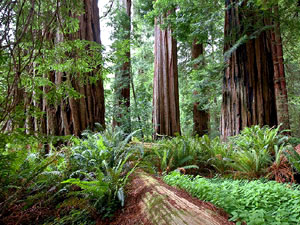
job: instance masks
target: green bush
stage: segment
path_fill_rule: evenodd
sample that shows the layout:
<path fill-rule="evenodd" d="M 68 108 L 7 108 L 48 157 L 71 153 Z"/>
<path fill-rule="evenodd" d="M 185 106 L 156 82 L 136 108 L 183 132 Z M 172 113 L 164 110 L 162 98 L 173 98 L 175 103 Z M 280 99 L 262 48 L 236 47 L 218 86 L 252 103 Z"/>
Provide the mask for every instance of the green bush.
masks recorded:
<path fill-rule="evenodd" d="M 204 157 L 202 161 L 205 165 L 213 167 L 217 172 L 223 174 L 229 172 L 227 171 L 231 171 L 231 166 L 230 168 L 229 162 L 232 161 L 231 158 L 232 150 L 230 144 L 222 143 L 222 142 L 219 137 L 217 137 L 211 140 L 207 135 L 205 135 L 199 139 L 200 150 L 199 151 Z"/>
<path fill-rule="evenodd" d="M 224 142 L 219 138 L 210 139 L 207 135 L 200 137 L 177 137 L 170 139 L 165 139 L 159 142 L 153 151 L 157 157 L 153 160 L 159 171 L 165 171 L 169 172 L 181 167 L 188 168 L 191 164 L 193 168 L 201 168 L 203 173 L 205 169 L 213 173 L 212 168 L 217 173 L 228 176 L 240 177 L 252 179 L 261 177 L 265 177 L 272 172 L 270 168 L 275 161 L 280 168 L 280 160 L 284 150 L 287 146 L 288 137 L 281 134 L 279 127 L 275 128 L 253 126 L 249 128 L 247 126 L 240 134 L 234 137 L 230 137 L 228 141 Z"/>
<path fill-rule="evenodd" d="M 290 147 L 285 150 L 284 153 L 287 158 L 293 167 L 298 173 L 299 175 L 300 173 L 300 155 L 294 148 L 290 146 Z"/>
<path fill-rule="evenodd" d="M 161 140 L 153 150 L 156 160 L 155 161 L 160 172 L 169 172 L 174 170 L 178 168 L 183 168 L 187 169 L 198 168 L 197 164 L 199 164 L 199 143 L 197 139 L 190 137 L 182 136 L 184 137 L 179 136 L 171 139 L 165 139 Z"/>
<path fill-rule="evenodd" d="M 117 129 L 114 131 L 106 131 L 101 133 L 83 132 L 83 139 L 75 139 L 74 142 L 71 155 L 69 159 L 70 171 L 70 178 L 61 183 L 77 186 L 81 189 L 78 191 L 71 191 L 70 195 L 79 195 L 89 200 L 91 206 L 100 214 L 104 216 L 110 217 L 119 206 L 124 206 L 125 197 L 124 186 L 127 184 L 128 178 L 135 169 L 138 163 L 132 161 L 136 152 L 135 148 L 128 145 L 128 143 L 135 132 L 134 132 L 129 135 L 124 134 L 122 130 Z"/>
<path fill-rule="evenodd" d="M 74 217 L 78 221 L 82 219 L 80 212 L 85 216 L 88 212 L 94 220 L 99 215 L 108 217 L 112 216 L 115 210 L 124 205 L 125 198 L 124 187 L 128 181 L 129 175 L 134 171 L 140 160 L 140 146 L 138 151 L 136 146 L 127 145 L 133 134 L 126 135 L 120 130 L 113 131 L 107 131 L 100 133 L 85 132 L 82 139 L 72 138 L 71 142 L 71 146 L 64 146 L 59 148 L 55 148 L 51 145 L 49 154 L 45 154 L 44 147 L 41 143 L 45 140 L 40 140 L 32 136 L 26 136 L 23 134 L 11 136 L 2 135 L 0 138 L 5 141 L 5 144 L 1 143 L 0 150 L 0 198 L 1 202 L 0 207 L 0 215 L 6 215 L 6 217 L 1 218 L 0 223 L 9 219 L 11 212 L 17 215 L 24 215 L 32 210 L 38 214 L 45 209 L 64 213 L 60 215 L 61 219 L 52 217 L 48 218 L 46 222 L 50 224 L 62 224 Z M 30 223 L 30 221 L 22 221 L 25 223 Z M 17 211 L 11 210 L 17 207 Z M 40 217 L 42 223 L 44 218 Z M 26 215 L 21 217 L 25 219 Z"/>
<path fill-rule="evenodd" d="M 231 221 L 237 221 L 237 225 L 245 222 L 249 225 L 273 224 L 280 225 L 287 225 L 298 224 L 300 220 L 300 188 L 297 184 L 292 186 L 285 184 L 280 184 L 274 181 L 268 181 L 268 182 L 260 180 L 252 181 L 224 179 L 217 178 L 211 179 L 206 179 L 199 176 L 194 177 L 186 175 L 182 175 L 177 172 L 173 172 L 163 178 L 166 183 L 173 186 L 176 186 L 185 190 L 201 200 L 207 201 L 211 202 L 217 206 L 222 208 L 231 215 Z"/>
<path fill-rule="evenodd" d="M 25 224 L 32 223 L 31 219 L 35 219 L 33 215 L 41 214 L 40 220 L 45 219 L 46 215 L 45 211 L 53 209 L 58 200 L 62 195 L 57 191 L 63 186 L 61 183 L 65 177 L 66 161 L 64 157 L 66 153 L 69 149 L 65 147 L 57 149 L 50 144 L 50 152 L 45 154 L 44 138 L 39 138 L 32 136 L 28 136 L 21 132 L 16 132 L 9 135 L 1 134 L 1 139 L 6 142 L 0 146 L 0 194 L 0 223 L 6 224 L 11 222 L 14 217 L 20 217 L 19 223 Z"/>
<path fill-rule="evenodd" d="M 268 172 L 268 168 L 272 165 L 274 161 L 279 161 L 279 160 L 285 147 L 286 149 L 288 137 L 281 135 L 279 128 L 270 128 L 266 126 L 262 128 L 258 126 L 253 126 L 249 128 L 247 127 L 238 135 L 230 138 L 226 143 L 222 143 L 220 139 L 218 138 L 211 140 L 206 136 L 201 137 L 201 151 L 207 152 L 210 156 L 207 163 L 214 167 L 219 174 L 232 174 L 237 177 L 257 178 L 267 176 Z"/>
<path fill-rule="evenodd" d="M 290 139 L 289 137 L 288 143 L 294 146 L 296 146 L 300 144 L 300 138 L 298 137 L 291 137 Z"/>

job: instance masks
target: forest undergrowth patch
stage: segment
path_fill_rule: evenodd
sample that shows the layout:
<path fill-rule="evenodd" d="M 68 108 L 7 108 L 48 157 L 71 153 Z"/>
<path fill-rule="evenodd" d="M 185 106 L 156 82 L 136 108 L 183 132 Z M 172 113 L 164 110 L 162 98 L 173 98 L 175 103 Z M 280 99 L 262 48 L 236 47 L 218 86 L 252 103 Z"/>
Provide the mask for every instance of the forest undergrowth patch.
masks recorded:
<path fill-rule="evenodd" d="M 178 172 L 173 172 L 163 178 L 163 180 L 169 185 L 178 187 L 187 191 L 193 196 L 205 201 L 208 201 L 223 209 L 232 216 L 230 220 L 232 221 L 236 221 L 236 224 L 241 224 L 245 222 L 249 225 L 268 224 L 273 225 L 287 225 L 298 224 L 300 220 L 300 185 L 281 184 L 274 181 L 260 180 L 251 181 L 245 180 L 237 180 L 217 178 L 207 179 L 199 176 L 183 175 Z"/>

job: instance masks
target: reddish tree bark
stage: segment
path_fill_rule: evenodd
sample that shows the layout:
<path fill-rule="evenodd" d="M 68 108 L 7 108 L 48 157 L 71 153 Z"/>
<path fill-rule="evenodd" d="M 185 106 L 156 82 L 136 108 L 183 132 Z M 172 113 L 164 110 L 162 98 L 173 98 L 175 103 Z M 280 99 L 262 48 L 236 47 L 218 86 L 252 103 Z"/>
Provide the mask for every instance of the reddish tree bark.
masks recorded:
<path fill-rule="evenodd" d="M 88 128 L 93 129 L 96 122 L 101 124 L 105 128 L 105 122 L 104 115 L 105 111 L 104 98 L 104 93 L 103 82 L 101 78 L 95 83 L 91 83 L 89 82 L 83 86 L 77 79 L 73 79 L 72 82 L 74 87 L 83 97 L 78 100 L 74 99 L 70 99 L 69 103 L 70 105 L 70 113 L 72 117 L 70 124 L 72 126 L 73 134 L 78 135 L 84 130 Z M 92 41 L 101 44 L 100 35 L 100 26 L 99 17 L 98 0 L 83 0 L 84 4 L 84 14 L 80 16 L 80 27 L 77 36 L 78 39 Z M 94 72 L 89 73 L 85 76 L 95 76 Z"/>
<path fill-rule="evenodd" d="M 154 76 L 153 99 L 153 114 L 154 138 L 156 138 L 160 135 L 174 136 L 176 133 L 180 133 L 180 124 L 179 103 L 178 80 L 177 55 L 177 44 L 176 40 L 172 37 L 172 33 L 170 28 L 164 29 L 166 30 L 161 30 L 159 26 L 160 24 L 159 19 L 155 19 L 155 53 Z"/>
<path fill-rule="evenodd" d="M 281 129 L 286 130 L 290 130 L 289 118 L 288 101 L 288 97 L 286 85 L 285 73 L 283 57 L 283 51 L 281 35 L 280 28 L 279 14 L 278 9 L 278 4 L 273 7 L 274 16 L 277 17 L 273 21 L 274 29 L 271 30 L 272 42 L 272 49 L 274 65 L 274 83 L 276 99 L 277 116 L 277 120 L 278 124 L 282 124 Z"/>
<path fill-rule="evenodd" d="M 208 111 L 199 109 L 200 105 L 199 106 L 199 102 L 195 102 L 193 108 L 193 116 L 194 126 L 193 131 L 195 135 L 203 136 L 203 135 L 208 133 L 209 129 L 209 113 Z M 196 40 L 195 39 L 192 45 L 192 58 L 193 60 L 204 54 L 204 51 L 203 44 L 198 44 Z M 194 67 L 196 69 L 200 66 L 199 64 L 195 64 Z M 195 90 L 193 94 L 195 95 L 199 94 Z"/>
<path fill-rule="evenodd" d="M 242 129 L 247 126 L 255 125 L 255 124 L 272 126 L 277 125 L 276 103 L 274 85 L 274 63 L 272 57 L 272 45 L 269 31 L 263 31 L 254 38 L 250 39 L 237 47 L 226 60 L 228 66 L 225 71 L 223 82 L 223 98 L 221 114 L 221 134 L 223 138 L 239 134 Z M 251 34 L 255 31 L 245 30 L 245 22 L 254 24 L 259 23 L 266 26 L 263 15 L 256 15 L 254 10 L 246 7 L 247 2 L 243 2 L 242 6 L 238 6 L 238 0 L 226 0 L 225 33 L 225 51 L 228 51 L 242 35 Z"/>
<path fill-rule="evenodd" d="M 42 106 L 35 102 L 34 104 L 39 107 L 45 114 L 40 123 L 38 117 L 34 123 L 35 131 L 50 135 L 56 135 L 60 136 L 73 134 L 79 136 L 83 130 L 88 129 L 86 128 L 94 129 L 95 123 L 100 123 L 105 129 L 105 119 L 104 115 L 105 111 L 104 98 L 104 91 L 102 78 L 97 80 L 98 81 L 92 83 L 88 78 L 84 84 L 79 80 L 79 74 L 73 74 L 58 72 L 52 72 L 48 75 L 48 79 L 58 86 L 62 84 L 62 82 L 68 82 L 76 91 L 82 95 L 81 99 L 76 99 L 72 97 L 61 101 L 55 104 L 51 103 L 45 98 L 42 99 Z M 101 45 L 100 36 L 100 31 L 98 1 L 96 0 L 83 0 L 84 12 L 79 18 L 79 31 L 75 34 L 69 34 L 67 38 L 70 40 L 75 40 L 77 39 L 95 42 Z M 84 74 L 87 77 L 92 77 L 97 76 L 95 71 Z M 56 38 L 57 43 L 63 41 L 62 35 L 58 34 Z M 50 91 L 50 87 L 44 87 L 44 92 L 46 93 Z"/>

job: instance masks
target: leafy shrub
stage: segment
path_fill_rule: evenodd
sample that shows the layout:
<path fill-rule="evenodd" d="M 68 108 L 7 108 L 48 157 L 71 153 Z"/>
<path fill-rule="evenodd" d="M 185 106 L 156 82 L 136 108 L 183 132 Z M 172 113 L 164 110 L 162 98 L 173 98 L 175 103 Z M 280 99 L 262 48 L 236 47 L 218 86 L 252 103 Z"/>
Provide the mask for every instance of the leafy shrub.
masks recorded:
<path fill-rule="evenodd" d="M 156 157 L 157 166 L 160 172 L 168 172 L 174 170 L 178 168 L 182 168 L 186 169 L 197 168 L 196 164 L 198 164 L 198 160 L 199 148 L 197 139 L 189 137 L 178 137 L 171 139 L 165 139 L 159 142 L 157 146 L 153 150 Z"/>
<path fill-rule="evenodd" d="M 207 135 L 204 135 L 203 137 L 199 139 L 200 151 L 204 157 L 202 161 L 204 163 L 207 165 L 211 165 L 212 167 L 216 169 L 216 171 L 222 174 L 223 174 L 231 170 L 231 166 L 230 168 L 229 163 L 231 160 L 231 156 L 232 152 L 230 144 L 222 143 L 219 137 L 217 137 L 211 140 Z"/>
<path fill-rule="evenodd" d="M 284 153 L 286 157 L 287 157 L 289 161 L 297 172 L 298 172 L 299 175 L 300 173 L 300 150 L 299 148 L 296 150 L 292 147 L 289 148 L 288 147 Z"/>
<path fill-rule="evenodd" d="M 288 181 L 293 180 L 293 175 L 292 170 L 288 163 L 281 160 L 283 156 L 283 151 L 287 146 L 288 137 L 281 134 L 279 127 L 275 128 L 253 126 L 249 128 L 247 126 L 239 135 L 232 137 L 226 142 L 222 142 L 220 138 L 210 139 L 206 134 L 202 137 L 178 137 L 163 140 L 156 145 L 158 146 L 152 150 L 157 158 L 153 160 L 160 172 L 164 171 L 169 172 L 181 167 L 188 168 L 191 164 L 193 168 L 205 168 L 209 170 L 212 168 L 217 172 L 222 175 L 254 179 L 254 178 L 265 177 L 273 178 L 279 181 Z"/>
<path fill-rule="evenodd" d="M 128 181 L 130 175 L 135 169 L 140 159 L 139 153 L 136 146 L 130 146 L 128 143 L 134 133 L 126 136 L 122 131 L 116 130 L 115 132 L 109 131 L 98 133 L 85 132 L 82 139 L 75 138 L 71 139 L 72 145 L 55 149 L 52 145 L 50 151 L 46 156 L 42 144 L 45 140 L 40 140 L 32 136 L 27 137 L 23 133 L 20 137 L 0 136 L 6 143 L 1 143 L 0 150 L 0 179 L 1 183 L 0 188 L 0 215 L 7 215 L 1 218 L 0 223 L 7 223 L 12 220 L 14 216 L 18 215 L 22 218 L 27 218 L 36 219 L 25 215 L 48 215 L 43 211 L 51 212 L 64 213 L 60 215 L 61 219 L 48 216 L 49 217 L 45 222 L 51 224 L 66 224 L 73 218 L 79 224 L 87 213 L 90 214 L 90 220 L 94 219 L 100 215 L 110 217 L 117 207 L 124 205 L 125 198 L 124 187 Z M 28 224 L 31 221 L 20 221 L 20 223 Z M 46 218 L 40 217 L 41 223 Z"/>
<path fill-rule="evenodd" d="M 294 146 L 296 146 L 300 144 L 300 138 L 298 137 L 291 137 L 290 139 L 289 137 L 288 143 Z"/>
<path fill-rule="evenodd" d="M 288 138 L 280 133 L 280 127 L 275 128 L 271 128 L 267 126 L 261 127 L 257 125 L 254 126 L 250 127 L 245 127 L 240 134 L 236 136 L 231 138 L 230 140 L 237 148 L 237 150 L 241 150 L 246 151 L 249 149 L 253 149 L 258 152 L 259 151 L 264 150 L 270 153 L 274 153 L 274 146 L 279 145 L 285 144 L 287 142 Z"/>
<path fill-rule="evenodd" d="M 280 147 L 276 146 L 275 147 L 275 153 L 274 157 L 275 159 L 273 163 L 268 169 L 268 173 L 266 177 L 270 179 L 274 179 L 278 182 L 280 183 L 289 182 L 295 182 L 293 169 L 292 169 L 291 165 L 287 159 L 284 155 L 284 150 L 288 149 L 291 146 L 285 146 L 281 145 Z"/>
<path fill-rule="evenodd" d="M 283 164 L 279 165 L 280 159 L 286 146 L 288 138 L 282 135 L 278 128 L 273 128 L 265 127 L 261 128 L 258 126 L 253 126 L 249 128 L 247 126 L 239 135 L 232 137 L 225 143 L 224 143 L 218 138 L 211 140 L 207 136 L 203 136 L 200 140 L 201 152 L 207 152 L 201 155 L 208 155 L 207 164 L 213 166 L 218 173 L 225 175 L 230 173 L 236 177 L 258 178 L 272 174 L 276 176 L 285 171 L 287 173 L 282 175 L 286 175 L 289 179 L 292 175 L 291 170 L 286 164 L 282 167 Z"/>
<path fill-rule="evenodd" d="M 41 143 L 45 140 L 30 136 L 25 135 L 17 131 L 18 132 L 7 135 L 2 134 L 1 139 L 5 141 L 0 148 L 0 179 L 1 183 L 0 188 L 0 214 L 9 217 L 13 207 L 21 206 L 26 209 L 32 207 L 37 210 L 39 209 L 34 205 L 44 205 L 45 202 L 50 199 L 49 194 L 51 189 L 54 190 L 58 187 L 63 179 L 63 174 L 59 167 L 63 169 L 62 165 L 64 161 L 63 157 L 64 153 L 68 149 L 64 148 L 57 151 L 53 147 L 49 154 L 45 155 L 44 147 Z M 14 213 L 18 215 L 19 212 L 22 208 L 19 207 Z"/>
<path fill-rule="evenodd" d="M 234 151 L 232 155 L 232 160 L 233 160 L 230 164 L 233 169 L 249 177 L 260 177 L 266 175 L 268 168 L 272 163 L 275 159 L 276 152 L 275 149 L 280 149 L 279 155 L 281 154 L 282 150 L 286 144 L 287 137 L 280 134 L 280 127 L 274 128 L 270 128 L 266 126 L 261 129 L 259 126 L 245 127 L 241 133 L 241 134 L 231 138 L 230 141 L 232 144 Z"/>
<path fill-rule="evenodd" d="M 298 185 L 294 185 L 292 186 L 278 183 L 274 181 L 267 182 L 260 180 L 252 181 L 224 179 L 215 178 L 210 180 L 198 176 L 194 177 L 186 175 L 182 175 L 177 172 L 173 172 L 163 178 L 166 183 L 173 186 L 176 186 L 185 190 L 201 200 L 209 201 L 217 206 L 222 208 L 232 216 L 231 221 L 237 221 L 237 225 L 245 222 L 249 225 L 272 224 L 276 225 L 285 224 L 298 224 L 300 220 L 300 189 Z"/>
<path fill-rule="evenodd" d="M 119 205 L 124 206 L 125 197 L 124 188 L 128 180 L 129 175 L 135 170 L 137 163 L 132 162 L 130 158 L 134 157 L 135 149 L 127 145 L 129 141 L 135 132 L 134 132 L 127 136 L 122 131 L 117 129 L 116 131 L 106 131 L 102 133 L 97 133 L 85 132 L 82 139 L 75 139 L 72 149 L 72 153 L 69 160 L 70 170 L 71 168 L 69 179 L 65 180 L 62 184 L 70 184 L 81 189 L 77 191 L 71 191 L 71 195 L 81 195 L 90 201 L 90 205 L 100 214 L 108 217 L 112 216 L 114 211 Z"/>

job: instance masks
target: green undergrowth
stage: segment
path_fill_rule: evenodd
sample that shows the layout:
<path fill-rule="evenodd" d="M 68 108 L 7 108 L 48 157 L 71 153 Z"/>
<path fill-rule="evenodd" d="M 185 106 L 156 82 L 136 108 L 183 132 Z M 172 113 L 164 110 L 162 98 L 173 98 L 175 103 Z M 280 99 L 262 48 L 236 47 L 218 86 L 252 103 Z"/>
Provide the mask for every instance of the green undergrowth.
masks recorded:
<path fill-rule="evenodd" d="M 236 221 L 238 225 L 245 221 L 249 225 L 259 225 L 263 224 L 276 225 L 286 225 L 299 224 L 300 218 L 300 187 L 297 185 L 281 184 L 274 181 L 258 180 L 253 181 L 224 179 L 219 178 L 207 179 L 199 176 L 183 175 L 175 171 L 167 175 L 162 179 L 169 185 L 178 187 L 185 190 L 198 199 L 211 202 L 217 206 L 224 209 L 231 217 L 230 221 Z"/>
<path fill-rule="evenodd" d="M 230 138 L 225 142 L 218 137 L 212 139 L 205 135 L 202 137 L 180 136 L 171 139 L 167 139 L 160 140 L 154 148 L 152 154 L 154 157 L 153 161 L 158 169 L 162 173 L 168 173 L 179 168 L 183 169 L 190 174 L 202 174 L 208 176 L 213 176 L 217 174 L 227 177 L 239 179 L 252 179 L 266 178 L 282 182 L 288 182 L 293 181 L 293 174 L 300 171 L 300 161 L 297 153 L 294 152 L 292 145 L 288 144 L 290 139 L 281 132 L 279 127 L 276 128 L 253 126 L 247 127 L 238 135 Z M 288 158 L 287 162 L 284 157 Z"/>
<path fill-rule="evenodd" d="M 72 137 L 37 137 L 24 134 L 22 130 L 9 134 L 0 134 L 0 224 L 11 224 L 17 216 L 20 224 L 58 224 L 88 224 L 93 224 L 100 219 L 109 220 L 114 216 L 115 212 L 124 206 L 126 199 L 126 185 L 129 181 L 130 175 L 138 168 L 150 173 L 167 174 L 175 170 L 181 171 L 187 174 L 202 175 L 212 177 L 216 175 L 229 178 L 254 180 L 260 178 L 274 179 L 280 182 L 289 182 L 295 172 L 300 170 L 300 155 L 288 146 L 288 138 L 280 133 L 279 128 L 274 128 L 254 126 L 250 128 L 245 128 L 241 134 L 223 143 L 220 138 L 181 136 L 173 138 L 166 138 L 149 145 L 137 141 L 131 142 L 136 139 L 137 131 L 127 134 L 117 127 L 114 131 L 110 129 L 99 133 L 85 131 L 80 138 Z M 277 195 L 262 188 L 262 181 L 246 182 L 214 179 L 210 180 L 202 179 L 203 186 L 201 190 L 218 190 L 218 199 L 214 199 L 215 191 L 205 191 L 203 196 L 209 196 L 208 200 L 230 212 L 234 219 L 240 221 L 251 219 L 255 221 L 265 221 L 278 215 L 279 224 L 293 219 L 294 214 L 286 214 L 293 212 L 296 200 L 287 196 L 288 204 L 282 203 L 281 208 L 269 212 L 268 210 L 277 207 L 261 208 L 261 202 L 255 203 L 249 202 L 246 206 L 242 206 L 245 193 L 263 196 L 269 200 L 279 198 L 289 192 L 282 191 L 284 186 L 277 186 L 273 183 L 263 183 L 272 190 L 276 187 L 278 191 Z M 189 186 L 193 179 L 189 177 L 184 177 L 185 181 L 181 184 Z M 251 185 L 248 192 L 240 188 Z M 190 189 L 199 195 L 200 191 L 195 189 Z M 40 215 L 37 222 L 36 215 Z M 222 201 L 227 203 L 222 205 Z"/>
<path fill-rule="evenodd" d="M 114 216 L 115 211 L 123 207 L 126 200 L 125 186 L 129 182 L 129 177 L 140 164 L 142 152 L 142 146 L 128 144 L 135 132 L 128 135 L 116 128 L 115 131 L 109 130 L 100 133 L 84 132 L 81 138 L 70 137 L 67 144 L 54 147 L 49 141 L 46 145 L 43 140 L 33 136 L 17 135 L 4 135 L 0 137 L 3 141 L 0 146 L 0 224 L 11 224 L 17 216 L 20 224 L 93 224 L 100 218 L 108 220 Z"/>

